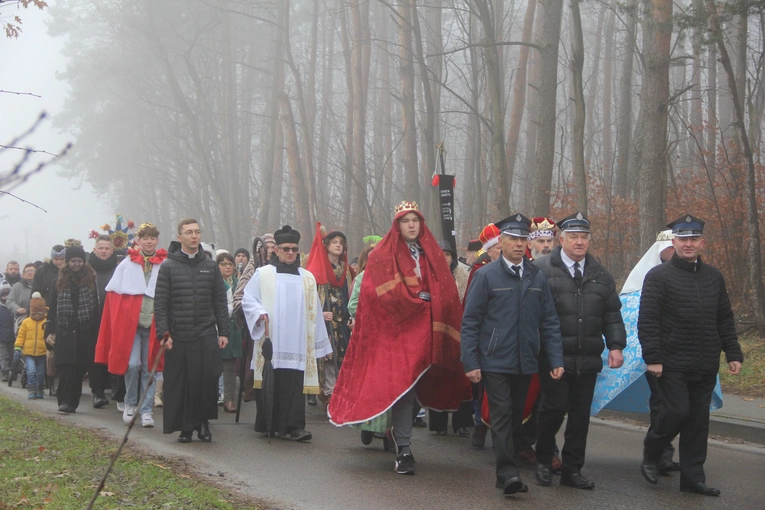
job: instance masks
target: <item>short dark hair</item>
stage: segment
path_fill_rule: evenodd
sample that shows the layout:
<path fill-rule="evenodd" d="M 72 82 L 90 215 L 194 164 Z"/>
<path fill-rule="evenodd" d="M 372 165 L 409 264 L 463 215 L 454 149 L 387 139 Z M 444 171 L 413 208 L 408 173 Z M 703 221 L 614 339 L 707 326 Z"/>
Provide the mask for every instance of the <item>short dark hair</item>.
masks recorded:
<path fill-rule="evenodd" d="M 30 263 L 25 264 L 25 265 L 23 269 L 25 270 L 29 267 L 31 267 L 36 268 L 35 263 L 30 262 Z"/>
<path fill-rule="evenodd" d="M 98 236 L 95 241 L 96 244 L 101 241 L 105 241 L 110 243 L 110 245 L 113 241 L 112 239 L 109 235 L 103 234 L 102 234 Z"/>
<path fill-rule="evenodd" d="M 15 265 L 19 265 L 18 261 L 12 260 L 7 263 L 6 268 L 10 265 L 15 264 Z"/>
<path fill-rule="evenodd" d="M 219 264 L 225 260 L 227 260 L 232 263 L 235 263 L 234 257 L 228 252 L 222 252 L 216 256 L 216 262 Z"/>
<path fill-rule="evenodd" d="M 188 218 L 184 219 L 179 222 L 177 230 L 179 230 L 178 231 L 179 236 L 182 232 L 183 227 L 190 224 L 199 224 L 199 222 L 195 219 L 191 218 Z"/>

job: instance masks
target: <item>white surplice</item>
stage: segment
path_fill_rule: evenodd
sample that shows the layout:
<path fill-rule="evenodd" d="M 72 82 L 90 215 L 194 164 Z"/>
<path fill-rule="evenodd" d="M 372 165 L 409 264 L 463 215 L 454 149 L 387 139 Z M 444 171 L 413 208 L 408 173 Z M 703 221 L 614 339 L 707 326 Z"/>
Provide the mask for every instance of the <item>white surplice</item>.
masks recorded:
<path fill-rule="evenodd" d="M 264 314 L 269 316 L 269 333 L 273 346 L 273 368 L 278 369 L 294 369 L 306 372 L 306 383 L 316 370 L 316 359 L 332 353 L 331 347 L 313 274 L 302 268 L 299 269 L 300 275 L 277 273 L 274 266 L 265 266 L 257 269 L 244 289 L 242 307 L 252 338 L 257 341 L 255 349 L 259 350 L 260 343 L 265 332 L 265 320 L 256 326 L 257 319 Z M 258 376 L 258 359 L 261 354 L 257 351 L 253 357 L 252 367 Z M 307 307 L 306 299 L 310 299 L 315 302 Z M 308 342 L 313 336 L 313 346 Z M 313 387 L 313 381 L 306 385 Z"/>

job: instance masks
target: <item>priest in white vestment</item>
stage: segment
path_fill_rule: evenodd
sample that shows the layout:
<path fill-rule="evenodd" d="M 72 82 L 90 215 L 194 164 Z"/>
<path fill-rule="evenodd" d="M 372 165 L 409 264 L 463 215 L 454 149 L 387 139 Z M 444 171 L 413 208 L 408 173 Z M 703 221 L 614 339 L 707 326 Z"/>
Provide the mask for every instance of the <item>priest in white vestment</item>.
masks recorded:
<path fill-rule="evenodd" d="M 275 395 L 271 430 L 284 437 L 299 441 L 311 440 L 311 433 L 305 429 L 305 394 L 316 394 L 320 392 L 316 359 L 332 353 L 314 277 L 310 272 L 300 267 L 298 256 L 298 245 L 301 235 L 288 225 L 274 233 L 276 244 L 276 257 L 270 264 L 257 269 L 244 289 L 242 308 L 252 337 L 255 341 L 252 365 L 255 375 L 255 388 L 260 388 L 264 360 L 261 351 L 261 347 L 268 323 L 268 333 L 273 345 L 273 359 Z M 254 430 L 268 433 L 264 413 L 258 408 Z"/>

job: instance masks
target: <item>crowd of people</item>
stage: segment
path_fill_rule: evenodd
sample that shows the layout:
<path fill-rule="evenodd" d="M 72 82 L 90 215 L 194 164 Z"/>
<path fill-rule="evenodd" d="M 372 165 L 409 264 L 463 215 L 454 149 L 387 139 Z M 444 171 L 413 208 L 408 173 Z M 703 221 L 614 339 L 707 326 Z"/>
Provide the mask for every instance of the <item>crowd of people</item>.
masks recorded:
<path fill-rule="evenodd" d="M 496 485 L 506 497 L 529 489 L 520 477 L 520 463 L 532 463 L 538 485 L 551 486 L 554 473 L 560 473 L 560 484 L 578 489 L 595 489 L 583 472 L 593 398 L 604 364 L 611 370 L 622 370 L 625 349 L 641 349 L 650 393 L 651 424 L 645 439 L 641 472 L 650 483 L 658 483 L 660 474 L 680 471 L 680 490 L 715 496 L 721 491 L 706 484 L 704 471 L 710 407 L 721 352 L 725 353 L 732 374 L 739 373 L 743 361 L 723 276 L 702 260 L 704 222 L 692 215 L 683 215 L 660 234 L 654 256 L 642 258 L 622 291 L 638 291 L 640 307 L 636 336 L 627 333 L 615 280 L 589 251 L 592 229 L 587 217 L 578 212 L 558 221 L 515 214 L 484 227 L 461 259 L 452 243 L 434 237 L 416 203 L 406 200 L 396 207 L 390 230 L 381 238 L 371 236 L 359 256 L 350 262 L 346 234 L 317 225 L 309 254 L 300 255 L 301 234 L 288 225 L 254 239 L 251 250 L 226 251 L 202 242 L 202 229 L 197 219 L 182 219 L 167 250 L 160 248 L 160 231 L 150 223 L 140 224 L 127 250 L 114 250 L 114 235 L 97 235 L 93 252 L 88 254 L 76 239 L 53 247 L 46 262 L 7 263 L 0 288 L 0 369 L 6 382 L 23 358 L 29 399 L 43 399 L 46 388 L 64 415 L 77 412 L 85 377 L 89 381 L 94 409 L 109 407 L 108 389 L 126 424 L 139 417 L 142 427 L 154 427 L 154 409 L 161 406 L 163 433 L 178 433 L 177 442 L 212 441 L 210 422 L 218 418 L 219 405 L 228 413 L 238 412 L 237 379 L 247 401 L 256 400 L 256 432 L 304 443 L 313 439 L 306 427 L 306 405 L 324 405 L 331 424 L 358 428 L 365 446 L 378 438 L 395 456 L 394 471 L 414 475 L 413 427 L 422 423 L 422 407 L 429 410 L 430 431 L 447 436 L 450 417 L 453 431 L 481 449 L 490 430 L 496 462 Z M 563 444 L 559 450 L 555 437 L 567 414 Z M 679 435 L 679 463 L 673 461 L 672 440 Z M 159 376 L 149 385 L 152 368 Z"/>

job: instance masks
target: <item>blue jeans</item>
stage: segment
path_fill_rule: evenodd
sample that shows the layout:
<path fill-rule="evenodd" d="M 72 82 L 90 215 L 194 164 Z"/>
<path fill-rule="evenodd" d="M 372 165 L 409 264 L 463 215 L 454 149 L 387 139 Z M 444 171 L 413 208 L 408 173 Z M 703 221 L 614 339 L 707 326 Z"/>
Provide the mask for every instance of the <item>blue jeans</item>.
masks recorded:
<path fill-rule="evenodd" d="M 30 391 L 40 390 L 41 391 L 44 389 L 46 380 L 46 356 L 30 356 L 28 355 L 24 357 L 27 374 L 27 386 Z"/>
<path fill-rule="evenodd" d="M 127 370 L 125 377 L 126 392 L 125 399 L 125 404 L 135 407 L 138 405 L 139 385 L 140 379 L 140 390 L 145 392 L 143 401 L 138 412 L 142 414 L 147 413 L 152 413 L 152 409 L 155 392 L 156 383 L 152 381 L 152 385 L 146 389 L 147 384 L 149 380 L 149 366 L 148 362 L 150 333 L 150 329 L 139 327 L 136 332 Z"/>

